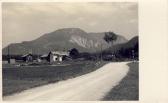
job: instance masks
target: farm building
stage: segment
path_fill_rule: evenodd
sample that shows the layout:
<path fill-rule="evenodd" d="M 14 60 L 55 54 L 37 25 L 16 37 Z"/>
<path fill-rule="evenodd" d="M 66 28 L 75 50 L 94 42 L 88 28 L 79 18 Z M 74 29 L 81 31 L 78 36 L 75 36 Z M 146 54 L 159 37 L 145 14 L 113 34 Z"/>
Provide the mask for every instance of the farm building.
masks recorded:
<path fill-rule="evenodd" d="M 45 62 L 49 61 L 48 56 L 48 54 L 44 54 L 40 56 L 41 61 Z"/>
<path fill-rule="evenodd" d="M 8 63 L 13 64 L 15 64 L 15 59 L 10 59 L 9 58 Z"/>
<path fill-rule="evenodd" d="M 47 60 L 48 56 L 48 54 L 44 54 L 40 56 L 41 60 Z"/>
<path fill-rule="evenodd" d="M 26 54 L 22 56 L 22 60 L 26 62 L 33 62 L 33 55 L 29 53 L 30 54 Z"/>
<path fill-rule="evenodd" d="M 59 61 L 59 62 L 63 61 L 64 58 L 68 56 L 69 56 L 69 52 L 63 51 L 51 51 L 50 53 L 49 51 L 48 58 L 49 62 L 54 62 Z"/>

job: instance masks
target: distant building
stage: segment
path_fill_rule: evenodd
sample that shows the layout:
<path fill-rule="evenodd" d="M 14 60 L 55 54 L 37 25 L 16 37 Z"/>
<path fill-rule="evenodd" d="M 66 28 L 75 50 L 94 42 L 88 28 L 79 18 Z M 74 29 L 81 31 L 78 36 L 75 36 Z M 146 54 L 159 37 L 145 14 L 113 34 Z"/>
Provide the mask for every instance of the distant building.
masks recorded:
<path fill-rule="evenodd" d="M 30 54 L 26 54 L 22 56 L 22 60 L 26 62 L 33 62 L 33 55 L 29 53 Z"/>
<path fill-rule="evenodd" d="M 63 51 L 51 51 L 50 53 L 49 51 L 48 58 L 49 62 L 54 62 L 59 61 L 60 62 L 64 60 L 64 58 L 69 56 L 69 52 Z"/>
<path fill-rule="evenodd" d="M 49 61 L 48 56 L 48 54 L 44 54 L 40 56 L 41 61 L 45 62 Z"/>
<path fill-rule="evenodd" d="M 40 56 L 41 60 L 47 60 L 48 56 L 48 54 L 44 54 Z"/>
<path fill-rule="evenodd" d="M 37 62 L 41 62 L 43 61 L 39 58 L 37 58 L 36 60 Z"/>
<path fill-rule="evenodd" d="M 3 60 L 2 63 L 3 64 L 8 64 L 8 61 Z"/>
<path fill-rule="evenodd" d="M 10 59 L 9 58 L 8 63 L 13 64 L 17 63 L 16 62 L 15 59 Z"/>

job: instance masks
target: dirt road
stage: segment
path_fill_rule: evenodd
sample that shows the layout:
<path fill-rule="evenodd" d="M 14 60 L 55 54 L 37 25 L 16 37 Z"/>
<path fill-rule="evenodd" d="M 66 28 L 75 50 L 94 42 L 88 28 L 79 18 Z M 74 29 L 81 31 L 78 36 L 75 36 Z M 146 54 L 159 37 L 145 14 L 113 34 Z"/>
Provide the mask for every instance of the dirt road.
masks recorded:
<path fill-rule="evenodd" d="M 84 101 L 101 100 L 105 95 L 125 77 L 129 69 L 129 68 L 126 64 L 129 62 L 121 62 L 119 63 L 111 63 L 107 64 L 99 69 L 95 71 L 81 76 L 56 83 L 51 84 L 23 91 L 23 92 L 9 96 L 3 97 L 3 100 L 11 100 L 9 101 L 17 100 L 21 101 L 21 100 L 25 101 L 46 100 L 51 101 L 51 100 L 70 101 L 79 101 L 77 100 Z"/>

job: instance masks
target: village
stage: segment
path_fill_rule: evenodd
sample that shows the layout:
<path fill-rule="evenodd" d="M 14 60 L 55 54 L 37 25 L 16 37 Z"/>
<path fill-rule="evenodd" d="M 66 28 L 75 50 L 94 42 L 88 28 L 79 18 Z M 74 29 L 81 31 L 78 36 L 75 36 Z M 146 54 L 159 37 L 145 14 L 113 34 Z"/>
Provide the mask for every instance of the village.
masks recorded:
<path fill-rule="evenodd" d="M 8 51 L 8 55 L 4 55 L 3 58 L 3 64 L 15 65 L 16 63 L 16 66 L 25 66 L 33 63 L 36 64 L 58 64 L 62 63 L 66 61 L 71 61 L 75 58 L 76 60 L 78 57 L 78 60 L 84 60 L 84 57 L 79 57 L 79 53 L 77 49 L 73 48 L 73 49 L 66 51 L 65 50 L 61 51 L 51 51 L 45 54 L 39 55 L 33 54 L 32 51 L 27 53 L 28 54 L 20 55 L 10 55 L 10 51 Z"/>
<path fill-rule="evenodd" d="M 46 54 L 38 56 L 35 57 L 32 53 L 29 53 L 21 56 L 20 59 L 21 60 L 18 60 L 14 58 L 9 58 L 7 62 L 10 64 L 14 64 L 18 62 L 23 62 L 27 63 L 34 62 L 40 62 L 38 63 L 43 62 L 51 62 L 49 63 L 57 62 L 61 62 L 65 60 L 66 58 L 69 59 L 70 59 L 70 57 L 69 52 L 63 51 L 51 51 L 47 54 Z"/>

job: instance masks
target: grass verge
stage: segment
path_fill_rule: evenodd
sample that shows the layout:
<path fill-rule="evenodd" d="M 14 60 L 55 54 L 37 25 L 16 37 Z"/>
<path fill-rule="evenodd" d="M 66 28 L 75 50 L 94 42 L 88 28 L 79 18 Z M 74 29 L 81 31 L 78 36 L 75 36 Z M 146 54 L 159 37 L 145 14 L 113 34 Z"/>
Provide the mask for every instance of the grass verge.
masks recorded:
<path fill-rule="evenodd" d="M 137 62 L 133 62 L 126 65 L 130 66 L 129 67 L 129 71 L 126 77 L 116 86 L 101 100 L 105 101 L 120 101 L 135 100 L 139 100 L 139 63 Z"/>

